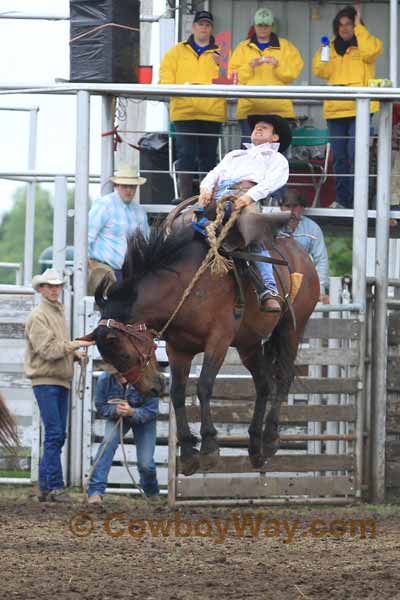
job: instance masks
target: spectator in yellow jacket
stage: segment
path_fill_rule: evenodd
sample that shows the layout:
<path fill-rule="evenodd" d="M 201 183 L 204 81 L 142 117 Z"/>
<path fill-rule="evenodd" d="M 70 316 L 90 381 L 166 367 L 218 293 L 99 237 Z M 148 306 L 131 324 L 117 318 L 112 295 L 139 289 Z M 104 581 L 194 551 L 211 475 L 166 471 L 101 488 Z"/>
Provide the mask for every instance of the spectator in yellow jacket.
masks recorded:
<path fill-rule="evenodd" d="M 230 72 L 236 71 L 238 75 L 238 84 L 245 85 L 281 86 L 289 84 L 298 78 L 302 70 L 304 64 L 299 50 L 289 41 L 276 35 L 273 31 L 274 17 L 272 12 L 267 8 L 259 8 L 255 14 L 254 19 L 254 34 L 251 38 L 240 42 L 232 54 L 229 65 Z M 248 123 L 247 116 L 257 114 L 275 114 L 290 120 L 296 118 L 292 102 L 288 99 L 278 99 L 272 98 L 260 99 L 244 98 L 238 100 L 237 114 L 242 134 L 242 141 L 248 142 L 251 134 Z"/>
<path fill-rule="evenodd" d="M 327 80 L 328 85 L 349 86 L 368 86 L 368 80 L 375 77 L 375 65 L 377 58 L 382 54 L 383 45 L 381 40 L 371 35 L 362 22 L 359 11 L 348 5 L 337 14 L 333 21 L 333 29 L 334 35 L 329 44 L 329 57 L 327 61 L 321 60 L 321 48 L 314 54 L 312 69 L 315 76 Z M 355 129 L 356 103 L 351 100 L 325 100 L 324 105 L 324 116 L 327 120 L 333 155 L 333 168 L 335 173 L 336 207 L 353 208 L 354 177 Z M 375 113 L 379 108 L 378 102 L 371 102 L 371 113 Z"/>
<path fill-rule="evenodd" d="M 176 133 L 177 171 L 198 171 L 206 173 L 213 169 L 217 161 L 217 155 L 218 136 L 221 130 L 221 125 L 226 119 L 226 101 L 220 98 L 190 97 L 176 97 L 171 99 L 170 108 L 170 119 L 174 124 Z M 213 15 L 208 11 L 201 10 L 195 14 L 190 37 L 185 41 L 177 44 L 164 55 L 160 67 L 160 84 L 211 84 L 213 79 L 218 77 L 219 73 L 220 53 L 213 36 Z M 189 173 L 183 173 L 178 176 L 181 200 L 193 195 L 193 175 Z"/>

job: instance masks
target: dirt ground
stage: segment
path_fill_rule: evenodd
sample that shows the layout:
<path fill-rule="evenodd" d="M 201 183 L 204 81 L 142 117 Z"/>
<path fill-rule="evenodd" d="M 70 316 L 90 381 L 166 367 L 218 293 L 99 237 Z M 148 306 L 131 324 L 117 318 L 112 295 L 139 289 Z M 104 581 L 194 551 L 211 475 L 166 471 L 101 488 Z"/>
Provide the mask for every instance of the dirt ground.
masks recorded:
<path fill-rule="evenodd" d="M 35 504 L 27 497 L 30 491 L 19 488 L 2 488 L 0 494 L 0 599 L 13 598 L 51 600 L 77 599 L 104 600 L 110 599 L 171 600 L 245 599 L 249 600 L 400 599 L 400 506 L 315 507 L 279 508 L 186 508 L 171 512 L 166 506 L 148 507 L 142 500 L 121 496 L 108 496 L 104 508 L 89 511 L 82 501 L 82 495 L 73 493 L 73 505 Z"/>

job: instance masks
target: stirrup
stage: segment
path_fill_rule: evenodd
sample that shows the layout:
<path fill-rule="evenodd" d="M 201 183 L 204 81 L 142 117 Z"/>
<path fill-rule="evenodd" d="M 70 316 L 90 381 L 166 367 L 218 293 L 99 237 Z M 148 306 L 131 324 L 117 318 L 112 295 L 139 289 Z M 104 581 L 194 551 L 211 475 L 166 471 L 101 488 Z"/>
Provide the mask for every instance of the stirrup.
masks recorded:
<path fill-rule="evenodd" d="M 280 313 L 282 310 L 282 298 L 279 293 L 274 291 L 275 290 L 267 289 L 262 292 L 259 296 L 260 311 L 270 313 Z M 277 306 L 273 307 L 263 307 L 263 303 L 270 299 L 276 300 Z"/>

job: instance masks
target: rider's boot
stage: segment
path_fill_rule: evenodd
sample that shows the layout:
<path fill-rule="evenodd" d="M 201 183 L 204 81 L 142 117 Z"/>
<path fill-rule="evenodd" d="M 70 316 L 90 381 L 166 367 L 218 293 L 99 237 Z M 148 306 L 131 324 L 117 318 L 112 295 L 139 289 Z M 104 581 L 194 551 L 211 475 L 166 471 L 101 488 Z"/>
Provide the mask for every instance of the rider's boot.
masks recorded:
<path fill-rule="evenodd" d="M 275 291 L 266 289 L 259 297 L 260 307 L 261 312 L 268 312 L 281 313 L 281 305 L 279 300 L 280 298 L 279 294 Z"/>

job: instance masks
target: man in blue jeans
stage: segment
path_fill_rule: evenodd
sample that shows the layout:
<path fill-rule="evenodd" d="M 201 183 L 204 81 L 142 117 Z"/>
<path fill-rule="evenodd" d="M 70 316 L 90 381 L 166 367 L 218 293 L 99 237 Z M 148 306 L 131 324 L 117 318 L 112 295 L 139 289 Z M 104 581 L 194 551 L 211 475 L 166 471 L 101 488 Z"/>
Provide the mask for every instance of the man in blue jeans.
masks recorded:
<path fill-rule="evenodd" d="M 49 500 L 57 502 L 69 502 L 70 498 L 64 489 L 64 482 L 61 461 L 61 453 L 66 437 L 66 431 L 70 385 L 73 374 L 73 361 L 82 359 L 77 348 L 93 345 L 95 342 L 79 341 L 70 341 L 68 329 L 63 306 L 59 300 L 64 283 L 63 279 L 55 269 L 48 269 L 41 275 L 36 275 L 32 281 L 32 286 L 41 296 L 41 303 L 29 314 L 25 328 L 27 347 L 25 365 L 26 376 L 31 379 L 35 397 L 37 401 L 45 431 L 43 455 L 39 467 L 39 492 L 35 499 L 42 502 Z"/>
<path fill-rule="evenodd" d="M 123 416 L 123 433 L 124 437 L 131 428 L 136 446 L 138 468 L 140 475 L 140 485 L 149 501 L 155 502 L 159 501 L 159 490 L 154 459 L 156 440 L 156 418 L 158 413 L 159 403 L 159 397 L 145 397 L 140 394 L 133 385 L 129 384 L 123 376 L 114 370 L 112 373 L 104 373 L 99 377 L 96 387 L 95 402 L 98 415 L 107 419 L 104 438 L 103 442 L 99 448 L 95 461 L 95 467 L 90 479 L 87 492 L 89 505 L 101 505 L 103 496 L 106 489 L 108 476 L 114 456 L 120 442 L 120 427 L 116 425 L 117 418 Z"/>

